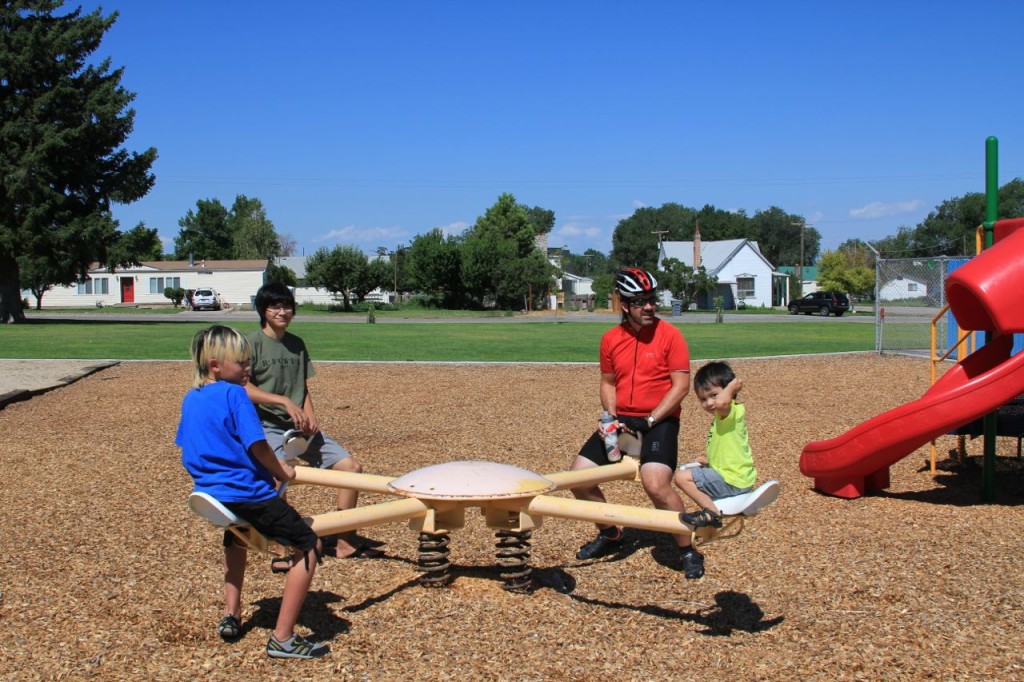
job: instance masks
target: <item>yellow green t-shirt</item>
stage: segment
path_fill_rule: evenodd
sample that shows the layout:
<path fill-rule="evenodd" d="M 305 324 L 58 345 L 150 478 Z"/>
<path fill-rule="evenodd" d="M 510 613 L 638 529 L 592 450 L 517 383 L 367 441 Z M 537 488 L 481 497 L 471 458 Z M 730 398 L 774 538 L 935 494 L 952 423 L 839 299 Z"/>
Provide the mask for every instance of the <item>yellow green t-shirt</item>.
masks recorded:
<path fill-rule="evenodd" d="M 744 405 L 733 401 L 729 415 L 724 418 L 715 417 L 709 430 L 706 453 L 709 465 L 717 471 L 727 483 L 738 488 L 745 488 L 753 486 L 757 479 L 757 473 L 753 463 L 752 452 L 749 444 Z"/>

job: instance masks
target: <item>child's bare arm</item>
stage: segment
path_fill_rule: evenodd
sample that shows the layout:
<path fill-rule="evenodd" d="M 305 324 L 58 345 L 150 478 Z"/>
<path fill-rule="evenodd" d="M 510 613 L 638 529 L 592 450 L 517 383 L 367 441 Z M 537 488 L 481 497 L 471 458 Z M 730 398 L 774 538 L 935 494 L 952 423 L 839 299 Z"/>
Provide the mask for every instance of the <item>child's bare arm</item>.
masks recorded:
<path fill-rule="evenodd" d="M 731 412 L 733 400 L 742 387 L 742 382 L 738 377 L 734 377 L 727 386 L 722 389 L 715 399 L 715 412 L 718 417 L 723 419 L 728 417 Z"/>
<path fill-rule="evenodd" d="M 295 471 L 292 466 L 278 459 L 266 440 L 261 440 L 254 443 L 250 446 L 250 452 L 256 460 L 271 472 L 275 479 L 283 482 L 292 481 L 295 477 Z"/>
<path fill-rule="evenodd" d="M 302 409 L 286 396 L 276 394 L 262 389 L 250 383 L 245 383 L 244 387 L 249 398 L 254 404 L 263 405 L 274 405 L 279 406 L 285 409 L 297 429 L 304 430 L 306 426 L 307 418 Z"/>
<path fill-rule="evenodd" d="M 319 425 L 314 410 L 310 391 L 307 383 L 306 395 L 302 409 L 305 419 L 302 430 L 305 435 L 310 436 L 314 434 L 319 430 Z"/>
<path fill-rule="evenodd" d="M 734 377 L 726 387 L 723 392 L 728 394 L 730 401 L 734 399 L 742 387 L 742 380 L 738 377 Z"/>

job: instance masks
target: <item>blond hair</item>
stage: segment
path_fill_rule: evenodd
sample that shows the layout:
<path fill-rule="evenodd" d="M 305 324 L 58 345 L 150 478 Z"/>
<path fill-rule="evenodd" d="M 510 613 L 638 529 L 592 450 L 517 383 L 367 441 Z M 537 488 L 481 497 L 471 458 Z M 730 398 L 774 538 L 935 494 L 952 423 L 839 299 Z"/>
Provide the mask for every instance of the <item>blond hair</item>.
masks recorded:
<path fill-rule="evenodd" d="M 247 339 L 235 329 L 221 325 L 214 325 L 195 333 L 190 346 L 190 352 L 193 363 L 193 387 L 198 388 L 214 381 L 210 374 L 210 360 L 246 362 L 251 358 L 251 350 Z"/>

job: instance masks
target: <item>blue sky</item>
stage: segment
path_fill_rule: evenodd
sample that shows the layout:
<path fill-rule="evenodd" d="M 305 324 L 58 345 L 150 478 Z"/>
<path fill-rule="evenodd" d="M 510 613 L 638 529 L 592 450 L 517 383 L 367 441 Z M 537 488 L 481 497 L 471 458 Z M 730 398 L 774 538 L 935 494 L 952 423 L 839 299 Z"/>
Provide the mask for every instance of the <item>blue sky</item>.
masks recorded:
<path fill-rule="evenodd" d="M 941 201 L 984 189 L 984 139 L 993 134 L 1000 140 L 1000 184 L 1024 174 L 1023 3 L 1008 0 L 815 2 L 485 1 L 280 3 L 260 0 L 148 2 L 122 0 L 82 5 L 121 13 L 98 53 L 125 68 L 123 85 L 137 94 L 135 131 L 128 148 L 157 147 L 156 185 L 146 198 L 114 210 L 123 230 L 143 221 L 171 243 L 183 217 L 200 199 L 217 198 L 229 207 L 238 193 L 261 199 L 278 232 L 295 238 L 299 254 L 337 245 L 392 249 L 435 227 L 461 233 L 506 191 L 521 203 L 553 210 L 557 220 L 548 245 L 609 252 L 614 226 L 640 207 L 673 203 L 754 212 L 774 205 L 803 216 L 821 232 L 824 250 L 851 238 L 877 239 L 917 224 Z"/>

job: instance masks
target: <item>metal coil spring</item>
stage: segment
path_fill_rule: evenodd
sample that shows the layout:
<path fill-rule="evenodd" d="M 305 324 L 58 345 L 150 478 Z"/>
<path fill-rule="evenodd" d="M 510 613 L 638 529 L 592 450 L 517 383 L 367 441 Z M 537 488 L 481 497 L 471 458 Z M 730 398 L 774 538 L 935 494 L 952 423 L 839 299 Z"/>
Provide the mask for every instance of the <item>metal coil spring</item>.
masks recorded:
<path fill-rule="evenodd" d="M 503 589 L 513 592 L 529 592 L 532 587 L 532 570 L 529 564 L 531 530 L 522 531 L 500 530 L 495 533 L 497 540 L 496 544 L 497 548 L 496 555 L 501 577 L 504 582 Z"/>
<path fill-rule="evenodd" d="M 438 534 L 420 533 L 418 537 L 419 542 L 418 567 L 422 572 L 419 578 L 419 584 L 428 587 L 441 587 L 447 585 L 451 580 L 448 544 L 449 546 L 450 536 L 445 533 Z"/>

